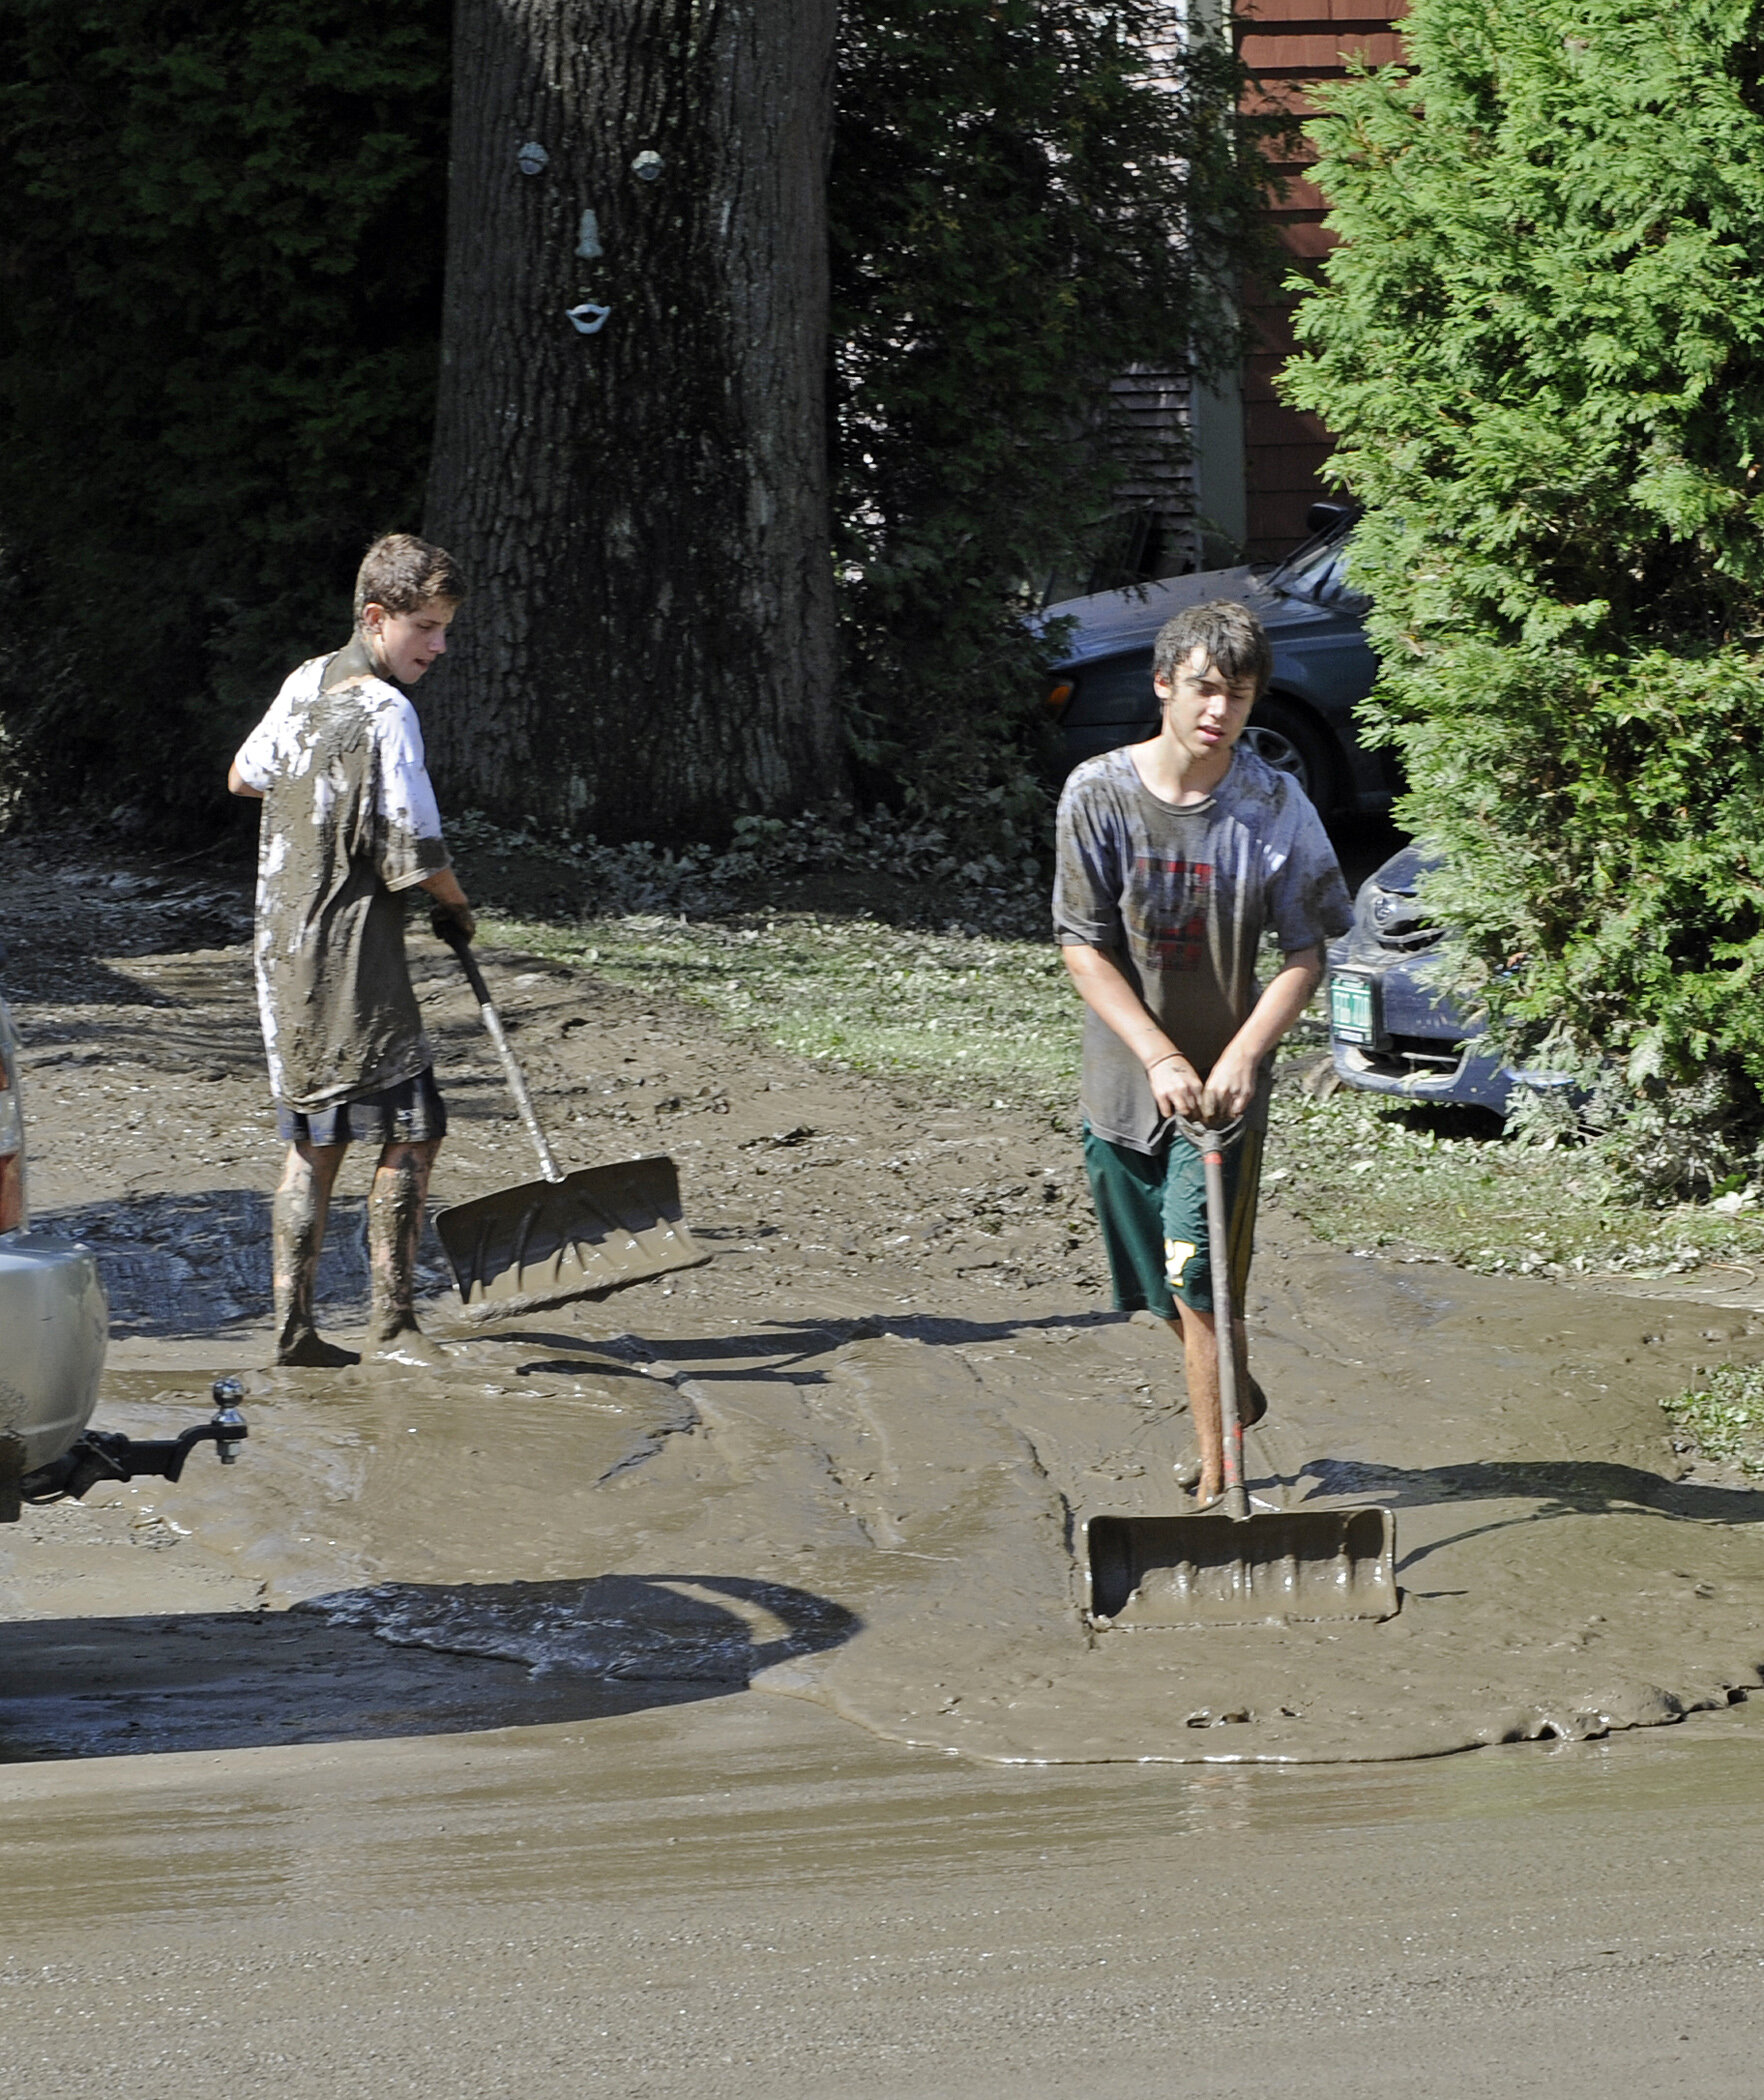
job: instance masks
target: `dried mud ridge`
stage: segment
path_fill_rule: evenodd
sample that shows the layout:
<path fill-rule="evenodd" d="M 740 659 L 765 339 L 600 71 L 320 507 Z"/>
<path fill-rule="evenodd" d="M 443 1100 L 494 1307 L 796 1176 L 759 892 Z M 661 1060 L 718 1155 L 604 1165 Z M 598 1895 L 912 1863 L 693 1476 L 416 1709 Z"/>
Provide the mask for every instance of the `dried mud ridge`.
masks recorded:
<path fill-rule="evenodd" d="M 0 1700 L 0 1754 L 31 1757 L 489 1727 L 760 1688 L 816 1701 L 884 1737 L 1004 1761 L 1377 1759 L 1652 1724 L 1745 1695 L 1764 1665 L 1764 1494 L 1682 1473 L 1658 1407 L 1717 1337 L 1744 1352 L 1750 1314 L 1572 1294 L 1550 1285 L 1350 1259 L 1271 1210 L 1249 1304 L 1256 1362 L 1274 1411 L 1249 1442 L 1257 1495 L 1289 1508 L 1378 1500 L 1396 1509 L 1403 1611 L 1386 1624 L 1091 1634 L 1081 1620 L 1072 1543 L 1086 1515 L 1180 1510 L 1168 1471 L 1187 1446 L 1175 1354 L 1161 1332 L 1108 1314 L 1073 1136 L 1042 1117 L 930 1099 L 731 1041 L 697 1011 L 493 950 L 488 962 L 566 1164 L 672 1151 L 711 1267 L 601 1304 L 461 1337 L 444 1372 L 253 1373 L 250 1446 L 240 1466 L 37 1513 L 0 1536 L 0 1588 L 14 1665 Z M 267 1192 L 277 1171 L 243 944 L 205 948 L 209 921 L 164 914 L 152 949 L 123 953 L 107 903 L 69 929 L 65 889 L 9 850 L 11 993 L 31 1053 L 36 1205 L 97 1245 L 113 1292 L 116 1339 L 102 1419 L 129 1428 L 188 1418 L 210 1375 L 266 1357 Z M 423 941 L 418 976 L 456 1123 L 438 1175 L 444 1201 L 527 1177 L 532 1168 L 451 964 Z M 360 1249 L 338 1234 L 324 1282 L 331 1328 L 346 1340 L 364 1310 Z"/>

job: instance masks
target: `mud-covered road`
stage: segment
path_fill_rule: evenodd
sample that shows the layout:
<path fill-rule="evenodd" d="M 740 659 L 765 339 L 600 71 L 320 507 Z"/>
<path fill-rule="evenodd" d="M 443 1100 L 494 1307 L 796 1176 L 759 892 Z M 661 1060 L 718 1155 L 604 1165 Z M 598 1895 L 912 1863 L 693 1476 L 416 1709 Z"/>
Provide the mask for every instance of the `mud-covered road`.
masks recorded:
<path fill-rule="evenodd" d="M 567 1164 L 671 1151 L 711 1266 L 597 1305 L 457 1337 L 446 1368 L 267 1373 L 267 1194 L 276 1172 L 235 889 L 185 872 L 56 866 L 6 847 L 8 990 L 28 1046 L 35 1210 L 98 1248 L 114 1301 L 103 1423 L 145 1432 L 188 1421 L 216 1371 L 249 1369 L 251 1441 L 240 1462 L 32 1512 L 0 1536 L 0 1818 L 9 1870 L 5 2092 L 848 2093 L 1258 2092 L 1620 2090 L 1747 2090 L 1759 2031 L 1756 1902 L 1764 1635 L 1764 1496 L 1674 1458 L 1657 1402 L 1759 1329 L 1745 1306 L 1627 1299 L 1332 1253 L 1270 1206 L 1248 1311 L 1271 1420 L 1250 1439 L 1255 1492 L 1273 1507 L 1379 1500 L 1396 1510 L 1403 1611 L 1387 1624 L 1088 1636 L 1071 1542 L 1086 1515 L 1167 1511 L 1186 1438 L 1174 1353 L 1162 1332 L 1106 1315 L 1072 1137 L 1042 1116 L 956 1105 L 732 1041 L 696 1012 L 493 948 L 486 958 Z M 435 1194 L 454 1201 L 532 1172 L 467 999 L 426 937 L 418 974 L 454 1119 Z M 358 1215 L 365 1163 L 351 1162 L 325 1285 L 327 1329 L 346 1342 L 365 1311 Z"/>

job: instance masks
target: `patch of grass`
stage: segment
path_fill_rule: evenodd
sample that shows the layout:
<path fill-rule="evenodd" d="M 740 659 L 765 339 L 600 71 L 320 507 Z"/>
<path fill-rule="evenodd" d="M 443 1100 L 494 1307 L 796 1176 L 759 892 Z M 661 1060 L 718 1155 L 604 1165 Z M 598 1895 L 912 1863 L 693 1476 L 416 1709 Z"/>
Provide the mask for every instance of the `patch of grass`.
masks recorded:
<path fill-rule="evenodd" d="M 1033 1099 L 1037 1104 L 1070 1103 L 1077 1073 L 1077 1006 L 1063 964 L 1052 944 L 898 928 L 875 920 L 790 913 L 707 922 L 638 915 L 587 921 L 578 930 L 525 921 L 493 921 L 493 935 L 633 987 L 696 999 L 732 1028 L 757 1031 L 778 1048 L 874 1074 L 910 1076 L 966 1098 Z"/>
<path fill-rule="evenodd" d="M 1663 1403 L 1666 1413 L 1694 1439 L 1704 1457 L 1736 1466 L 1750 1476 L 1764 1475 L 1764 1365 L 1722 1364 L 1709 1373 L 1707 1387 L 1689 1391 Z"/>
<path fill-rule="evenodd" d="M 1052 942 L 968 931 L 929 932 L 872 918 L 801 911 L 690 918 L 630 913 L 569 922 L 491 917 L 487 935 L 632 987 L 701 1002 L 724 1024 L 793 1053 L 919 1084 L 945 1101 L 1002 1101 L 1047 1112 L 1074 1129 L 1081 1007 Z M 1489 1273 L 1670 1275 L 1722 1264 L 1745 1276 L 1764 1275 L 1764 1210 L 1721 1211 L 1700 1203 L 1648 1209 L 1617 1199 L 1585 1151 L 1505 1143 L 1496 1120 L 1470 1111 L 1407 1107 L 1348 1090 L 1317 1101 L 1296 1084 L 1296 1073 L 1327 1048 L 1322 1020 L 1314 1013 L 1293 1032 L 1275 1098 L 1266 1187 L 1329 1242 L 1389 1258 L 1439 1259 Z"/>
<path fill-rule="evenodd" d="M 1646 1208 L 1619 1199 L 1587 1152 L 1572 1147 L 1538 1148 L 1503 1141 L 1496 1119 L 1443 1109 L 1408 1108 L 1346 1089 L 1319 1103 L 1295 1088 L 1276 1091 L 1269 1174 L 1283 1199 L 1326 1239 L 1373 1254 L 1441 1258 L 1484 1273 L 1672 1275 L 1714 1265 L 1734 1268 L 1736 1283 L 1764 1273 L 1764 1219 L 1754 1207 L 1731 1214 L 1699 1203 Z"/>

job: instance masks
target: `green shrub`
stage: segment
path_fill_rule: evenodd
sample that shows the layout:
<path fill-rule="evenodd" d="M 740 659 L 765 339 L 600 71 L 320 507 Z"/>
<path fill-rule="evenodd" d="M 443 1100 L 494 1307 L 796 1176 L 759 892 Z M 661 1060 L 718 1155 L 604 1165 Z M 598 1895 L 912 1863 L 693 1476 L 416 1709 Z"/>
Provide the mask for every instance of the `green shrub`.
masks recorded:
<path fill-rule="evenodd" d="M 417 518 L 430 440 L 444 221 L 449 9 L 442 0 L 257 0 L 249 7 L 132 0 L 5 0 L 0 12 L 0 550 L 9 570 L 14 644 L 0 661 L 0 762 L 52 798 L 101 789 L 167 804 L 219 803 L 226 753 L 293 661 L 345 633 L 353 565 L 373 532 Z"/>
<path fill-rule="evenodd" d="M 1235 104 L 1242 75 L 1228 50 L 1204 37 L 1160 79 L 1149 51 L 1163 16 L 1140 0 L 857 0 L 843 12 L 831 195 L 837 552 L 847 700 L 860 755 L 922 805 L 940 806 L 948 781 L 1005 789 L 996 848 L 1007 852 L 1035 816 L 1025 763 L 1033 757 L 1048 653 L 1025 627 L 1024 610 L 1051 572 L 1085 569 L 1109 514 L 1116 476 L 1101 434 L 1108 382 L 1135 362 L 1225 364 L 1236 355 L 1230 295 L 1246 257 L 1258 251 L 1259 160 L 1239 150 Z"/>
<path fill-rule="evenodd" d="M 1413 63 L 1346 82 L 1312 130 L 1338 246 L 1298 317 L 1305 353 L 1287 371 L 1288 396 L 1341 434 L 1336 470 L 1369 508 L 1352 552 L 1355 575 L 1372 593 L 1381 678 L 1366 715 L 1372 731 L 1400 750 L 1410 784 L 1400 819 L 1445 852 L 1427 897 L 1454 930 L 1460 983 L 1485 1000 L 1499 1034 L 1522 1050 L 1550 1031 L 1558 1058 L 1614 1069 L 1668 1121 L 1690 1085 L 1719 1097 L 1715 1121 L 1750 1142 L 1764 1077 L 1764 267 L 1764 54 L 1754 7 L 1718 0 L 1418 0 L 1404 23 Z"/>

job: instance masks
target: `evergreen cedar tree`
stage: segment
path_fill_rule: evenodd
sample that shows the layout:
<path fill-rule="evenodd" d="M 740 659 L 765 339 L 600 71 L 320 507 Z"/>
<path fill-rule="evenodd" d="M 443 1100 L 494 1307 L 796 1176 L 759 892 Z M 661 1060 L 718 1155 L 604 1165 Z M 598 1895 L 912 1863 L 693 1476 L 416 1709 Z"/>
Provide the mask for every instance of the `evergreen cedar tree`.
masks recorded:
<path fill-rule="evenodd" d="M 1764 664 L 1764 56 L 1755 8 L 1722 0 L 1415 0 L 1403 25 L 1412 63 L 1343 83 L 1311 130 L 1338 246 L 1303 304 L 1286 393 L 1341 436 L 1334 470 L 1368 509 L 1353 541 L 1352 570 L 1375 600 L 1371 631 L 1383 670 L 1366 719 L 1400 752 L 1410 785 L 1399 818 L 1445 853 L 1427 898 L 1456 932 L 1461 981 L 1481 993 L 1508 1041 L 1626 1079 L 1632 1100 L 1700 1085 L 1702 1102 L 1755 1139 L 1764 1066 Z"/>
<path fill-rule="evenodd" d="M 442 0 L 259 0 L 249 9 L 131 0 L 14 0 L 0 15 L 0 197 L 8 297 L 0 305 L 0 546 L 10 641 L 0 646 L 0 765 L 49 800 L 97 793 L 202 816 L 216 772 L 290 662 L 340 631 L 355 561 L 368 538 L 419 513 L 432 419 L 440 304 L 452 9 Z M 1257 162 L 1234 115 L 1240 76 L 1228 52 L 1201 44 L 1175 80 L 1154 79 L 1145 52 L 1161 17 L 1141 0 L 856 0 L 842 11 L 831 188 L 833 310 L 829 357 L 843 696 L 864 790 L 946 805 L 954 782 L 972 783 L 976 821 L 1019 839 L 1045 820 L 1044 793 L 1031 776 L 1044 654 L 1021 623 L 1025 586 L 1083 559 L 1112 503 L 1098 410 L 1108 378 L 1135 361 L 1228 363 L 1235 352 L 1227 293 L 1256 248 Z"/>

